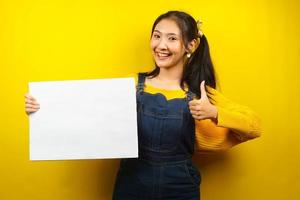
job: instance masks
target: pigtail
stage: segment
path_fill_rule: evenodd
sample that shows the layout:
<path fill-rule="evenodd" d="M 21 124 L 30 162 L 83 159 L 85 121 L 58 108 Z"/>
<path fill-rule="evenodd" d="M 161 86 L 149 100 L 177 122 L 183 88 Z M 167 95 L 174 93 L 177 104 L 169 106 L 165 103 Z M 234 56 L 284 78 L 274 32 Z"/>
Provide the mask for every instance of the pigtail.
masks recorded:
<path fill-rule="evenodd" d="M 209 47 L 207 39 L 204 34 L 200 38 L 200 43 L 196 50 L 195 51 L 191 56 L 187 62 L 184 68 L 182 83 L 186 82 L 188 85 L 190 90 L 199 97 L 201 96 L 200 91 L 200 84 L 204 79 L 206 84 L 207 85 L 213 88 L 216 88 L 216 81 L 215 72 L 211 58 L 210 53 Z"/>

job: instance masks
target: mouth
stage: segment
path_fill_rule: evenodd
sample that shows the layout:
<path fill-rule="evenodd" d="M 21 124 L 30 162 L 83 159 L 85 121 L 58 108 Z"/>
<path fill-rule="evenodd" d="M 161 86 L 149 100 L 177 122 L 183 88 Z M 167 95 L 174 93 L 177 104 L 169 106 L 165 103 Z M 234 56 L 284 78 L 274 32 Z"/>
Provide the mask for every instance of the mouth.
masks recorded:
<path fill-rule="evenodd" d="M 156 57 L 161 60 L 164 60 L 169 58 L 172 54 L 171 53 L 159 52 L 155 52 Z"/>

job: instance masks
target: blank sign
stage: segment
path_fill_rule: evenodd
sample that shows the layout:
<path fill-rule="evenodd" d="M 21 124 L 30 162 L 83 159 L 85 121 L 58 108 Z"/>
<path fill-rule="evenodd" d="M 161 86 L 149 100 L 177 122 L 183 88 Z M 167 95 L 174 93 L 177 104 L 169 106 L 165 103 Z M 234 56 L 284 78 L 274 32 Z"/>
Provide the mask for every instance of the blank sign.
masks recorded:
<path fill-rule="evenodd" d="M 137 123 L 136 110 L 136 99 L 134 78 L 115 78 L 111 79 L 81 80 L 63 81 L 29 82 L 29 93 L 36 98 L 40 105 L 40 109 L 37 112 L 30 114 L 30 160 L 54 160 L 87 159 L 120 158 L 138 157 Z"/>

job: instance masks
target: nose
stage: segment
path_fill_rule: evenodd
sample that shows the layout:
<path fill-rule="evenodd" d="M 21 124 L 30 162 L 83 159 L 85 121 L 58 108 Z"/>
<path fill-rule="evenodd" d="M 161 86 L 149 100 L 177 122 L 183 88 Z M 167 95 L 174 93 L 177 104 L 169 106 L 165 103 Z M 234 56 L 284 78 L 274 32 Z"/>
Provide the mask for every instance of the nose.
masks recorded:
<path fill-rule="evenodd" d="M 167 41 L 166 43 L 165 39 L 162 38 L 159 42 L 157 46 L 158 49 L 167 49 Z"/>

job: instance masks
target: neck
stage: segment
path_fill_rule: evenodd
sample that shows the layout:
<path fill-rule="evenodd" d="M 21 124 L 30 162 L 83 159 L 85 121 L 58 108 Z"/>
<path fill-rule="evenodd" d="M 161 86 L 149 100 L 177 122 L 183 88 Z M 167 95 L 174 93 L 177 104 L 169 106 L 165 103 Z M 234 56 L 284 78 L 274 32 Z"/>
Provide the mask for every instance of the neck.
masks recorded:
<path fill-rule="evenodd" d="M 157 77 L 157 79 L 158 79 L 165 82 L 180 84 L 181 79 L 183 71 L 183 67 L 172 67 L 170 68 L 160 68 L 160 71 Z"/>

